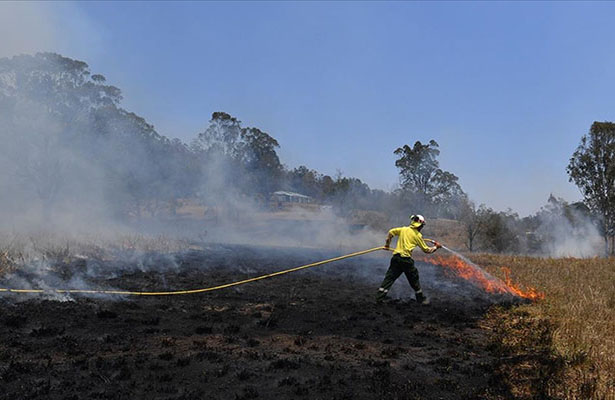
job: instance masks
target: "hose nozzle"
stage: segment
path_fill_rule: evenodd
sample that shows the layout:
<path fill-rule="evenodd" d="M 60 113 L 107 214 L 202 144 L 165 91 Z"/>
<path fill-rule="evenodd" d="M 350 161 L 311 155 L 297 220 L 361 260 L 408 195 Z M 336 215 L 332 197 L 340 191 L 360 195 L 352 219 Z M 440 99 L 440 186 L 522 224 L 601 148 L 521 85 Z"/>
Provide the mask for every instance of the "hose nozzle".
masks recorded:
<path fill-rule="evenodd" d="M 425 238 L 424 240 L 432 243 L 438 248 L 442 248 L 444 246 L 437 241 L 432 239 Z"/>

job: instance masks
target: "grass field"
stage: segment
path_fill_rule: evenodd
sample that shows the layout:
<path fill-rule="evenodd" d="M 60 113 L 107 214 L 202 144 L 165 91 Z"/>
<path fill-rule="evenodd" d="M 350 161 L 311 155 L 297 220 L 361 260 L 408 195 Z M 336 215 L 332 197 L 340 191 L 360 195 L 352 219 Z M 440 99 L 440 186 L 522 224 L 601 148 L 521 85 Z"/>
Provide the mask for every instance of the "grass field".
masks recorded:
<path fill-rule="evenodd" d="M 494 274 L 503 277 L 501 266 L 508 266 L 512 271 L 514 281 L 535 287 L 545 293 L 545 300 L 512 308 L 497 308 L 492 310 L 484 321 L 484 328 L 491 330 L 493 344 L 503 357 L 500 373 L 519 398 L 610 399 L 615 399 L 615 259 L 596 258 L 592 259 L 559 259 L 483 254 L 471 254 L 470 258 Z"/>

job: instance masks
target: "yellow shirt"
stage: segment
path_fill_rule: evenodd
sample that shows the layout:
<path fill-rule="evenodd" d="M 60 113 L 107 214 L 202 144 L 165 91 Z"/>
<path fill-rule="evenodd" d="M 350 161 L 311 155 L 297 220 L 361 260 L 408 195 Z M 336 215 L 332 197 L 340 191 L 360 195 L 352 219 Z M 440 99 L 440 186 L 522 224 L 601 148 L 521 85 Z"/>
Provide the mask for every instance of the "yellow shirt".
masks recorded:
<path fill-rule="evenodd" d="M 437 248 L 428 246 L 423 239 L 421 233 L 415 228 L 408 226 L 404 227 L 392 228 L 388 233 L 394 236 L 399 236 L 396 247 L 393 253 L 395 254 L 399 254 L 403 257 L 411 257 L 413 249 L 418 246 L 426 253 L 433 253 Z"/>

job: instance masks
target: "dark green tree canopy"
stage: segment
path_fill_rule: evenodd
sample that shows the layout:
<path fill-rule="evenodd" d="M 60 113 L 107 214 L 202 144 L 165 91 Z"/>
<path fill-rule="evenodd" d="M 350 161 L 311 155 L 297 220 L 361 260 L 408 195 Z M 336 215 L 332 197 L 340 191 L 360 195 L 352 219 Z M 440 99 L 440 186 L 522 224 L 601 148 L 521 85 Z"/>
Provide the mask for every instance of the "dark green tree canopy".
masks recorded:
<path fill-rule="evenodd" d="M 601 217 L 603 234 L 606 240 L 615 234 L 615 124 L 611 122 L 594 122 L 591 127 L 589 133 L 583 136 L 580 144 L 572 156 L 567 168 L 570 180 L 578 186 L 589 208 Z"/>
<path fill-rule="evenodd" d="M 278 142 L 268 134 L 257 128 L 244 128 L 238 119 L 225 112 L 214 112 L 206 130 L 200 133 L 192 145 L 192 149 L 201 156 L 204 168 L 208 169 L 223 168 L 231 179 L 223 184 L 228 188 L 235 186 L 238 191 L 245 194 L 256 193 L 263 199 L 279 188 L 283 173 L 283 168 L 276 151 L 279 146 Z M 219 191 L 223 186 L 218 183 Z"/>
<path fill-rule="evenodd" d="M 393 153 L 399 156 L 394 165 L 400 170 L 402 188 L 406 189 L 411 188 L 411 190 L 426 194 L 432 191 L 435 177 L 439 170 L 439 165 L 437 158 L 440 154 L 438 142 L 431 140 L 428 144 L 424 144 L 419 141 L 415 142 L 413 147 L 405 145 L 395 150 Z"/>
<path fill-rule="evenodd" d="M 241 145 L 241 133 L 242 129 L 240 121 L 225 112 L 214 112 L 209 122 L 209 125 L 206 130 L 198 134 L 197 138 L 192 145 L 197 151 L 211 153 L 221 154 L 233 158 L 238 157 Z"/>
<path fill-rule="evenodd" d="M 84 111 L 109 106 L 117 106 L 122 99 L 121 92 L 117 87 L 104 84 L 105 78 L 101 75 L 90 75 L 89 66 L 84 62 L 70 59 L 54 53 L 39 53 L 34 56 L 24 55 L 0 59 L 0 83 L 2 96 L 11 99 L 13 103 L 26 102 L 35 102 L 46 105 L 49 112 L 62 116 L 68 120 L 72 120 L 71 116 L 77 111 Z"/>
<path fill-rule="evenodd" d="M 440 153 L 438 143 L 433 139 L 427 144 L 417 141 L 412 147 L 405 145 L 394 152 L 399 158 L 394 162 L 400 173 L 402 191 L 406 193 L 409 200 L 415 207 L 423 209 L 433 209 L 435 213 L 449 215 L 460 208 L 458 203 L 465 195 L 458 182 L 458 177 L 452 173 L 441 169 L 437 158 Z"/>

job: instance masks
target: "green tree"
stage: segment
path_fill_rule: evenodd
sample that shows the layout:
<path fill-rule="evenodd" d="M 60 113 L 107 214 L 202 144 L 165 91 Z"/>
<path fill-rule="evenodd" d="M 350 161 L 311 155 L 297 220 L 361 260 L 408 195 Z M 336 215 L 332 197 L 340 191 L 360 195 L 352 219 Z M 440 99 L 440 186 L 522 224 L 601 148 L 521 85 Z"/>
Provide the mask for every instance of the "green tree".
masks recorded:
<path fill-rule="evenodd" d="M 341 176 L 339 172 L 336 180 L 335 180 L 333 188 L 333 193 L 331 197 L 331 202 L 336 206 L 338 211 L 343 215 L 349 215 L 352 211 L 361 209 L 365 210 L 371 208 L 369 204 L 369 198 L 371 195 L 371 191 L 369 187 L 359 179 L 346 177 Z"/>
<path fill-rule="evenodd" d="M 405 145 L 395 150 L 394 154 L 399 157 L 395 163 L 400 172 L 401 188 L 416 208 L 432 207 L 439 214 L 453 216 L 455 204 L 464 194 L 458 182 L 458 177 L 452 173 L 441 169 L 437 158 L 440 154 L 438 142 L 431 140 L 427 145 L 417 141 L 412 147 Z"/>
<path fill-rule="evenodd" d="M 242 142 L 237 152 L 241 164 L 250 178 L 253 191 L 265 197 L 279 188 L 280 182 L 283 172 L 283 168 L 276 151 L 279 146 L 278 142 L 271 136 L 257 128 L 245 128 L 241 130 L 241 136 Z"/>
<path fill-rule="evenodd" d="M 573 154 L 567 167 L 570 181 L 575 183 L 579 188 L 588 207 L 600 217 L 600 228 L 605 241 L 605 253 L 609 254 L 609 239 L 615 237 L 615 124 L 611 122 L 594 122 L 591 127 L 589 133 L 583 136 L 580 144 Z M 611 254 L 615 254 L 615 246 L 611 245 Z"/>
<path fill-rule="evenodd" d="M 483 208 L 481 219 L 485 222 L 479 235 L 481 239 L 482 247 L 490 251 L 494 251 L 499 253 L 506 252 L 510 252 L 519 250 L 519 240 L 515 228 L 519 220 L 517 215 L 509 210 L 505 212 L 496 212 L 487 208 Z"/>
<path fill-rule="evenodd" d="M 288 172 L 288 178 L 290 186 L 293 191 L 319 199 L 323 199 L 320 185 L 321 175 L 316 171 L 308 168 L 302 165 Z"/>
<path fill-rule="evenodd" d="M 436 158 L 440 155 L 439 146 L 436 141 L 430 140 L 429 144 L 423 144 L 419 141 L 415 142 L 413 147 L 406 145 L 395 150 L 394 154 L 399 156 L 394 165 L 400 170 L 401 184 L 403 189 L 409 188 L 420 193 L 427 194 L 433 190 L 434 182 L 439 171 L 439 163 Z"/>
<path fill-rule="evenodd" d="M 239 120 L 225 112 L 214 112 L 206 130 L 198 135 L 197 139 L 192 144 L 192 150 L 199 155 L 203 163 L 204 174 L 207 178 L 204 186 L 209 193 L 217 192 L 216 197 L 223 197 L 232 192 L 252 196 L 261 200 L 267 199 L 270 193 L 278 189 L 283 176 L 284 170 L 276 151 L 279 146 L 278 142 L 268 134 L 257 128 L 243 128 Z"/>
<path fill-rule="evenodd" d="M 199 133 L 197 139 L 192 143 L 193 148 L 197 151 L 222 154 L 232 158 L 236 158 L 240 149 L 241 133 L 242 131 L 241 122 L 227 113 L 223 112 L 213 112 L 208 128 L 203 132 Z"/>

